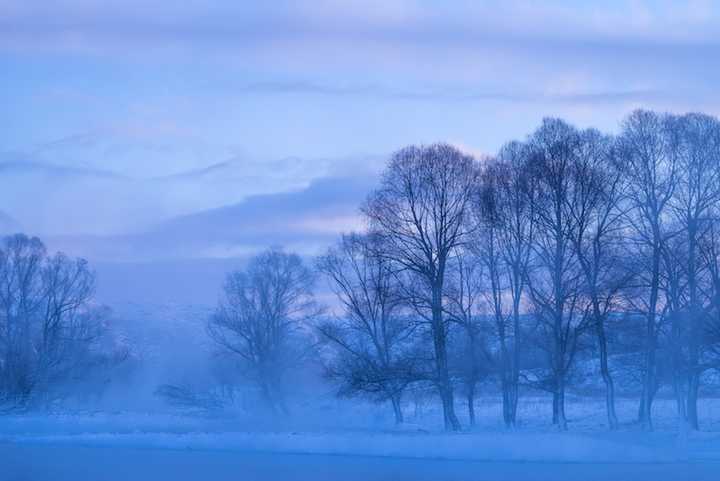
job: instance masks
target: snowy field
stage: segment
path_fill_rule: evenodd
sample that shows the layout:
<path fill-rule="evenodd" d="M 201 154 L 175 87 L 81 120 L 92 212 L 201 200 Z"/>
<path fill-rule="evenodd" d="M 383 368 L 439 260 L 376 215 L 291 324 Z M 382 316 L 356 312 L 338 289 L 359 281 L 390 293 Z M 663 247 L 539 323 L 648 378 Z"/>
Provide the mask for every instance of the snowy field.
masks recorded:
<path fill-rule="evenodd" d="M 618 408 L 624 424 L 619 432 L 606 432 L 600 400 L 572 399 L 568 405 L 570 432 L 558 433 L 549 423 L 549 404 L 546 398 L 525 398 L 521 406 L 522 425 L 512 433 L 503 429 L 499 421 L 499 403 L 493 398 L 478 401 L 478 426 L 453 435 L 442 432 L 436 410 L 430 405 L 405 405 L 409 423 L 397 429 L 381 407 L 340 401 L 328 401 L 319 411 L 298 413 L 284 420 L 250 417 L 216 417 L 146 413 L 17 414 L 0 417 L 0 462 L 4 468 L 3 480 L 43 480 L 212 479 L 313 479 L 398 479 L 397 473 L 407 473 L 406 479 L 654 479 L 720 479 L 720 399 L 704 399 L 701 405 L 704 431 L 684 436 L 677 431 L 672 400 L 658 400 L 655 412 L 657 431 L 643 434 L 632 421 L 637 405 L 635 400 L 620 400 Z"/>

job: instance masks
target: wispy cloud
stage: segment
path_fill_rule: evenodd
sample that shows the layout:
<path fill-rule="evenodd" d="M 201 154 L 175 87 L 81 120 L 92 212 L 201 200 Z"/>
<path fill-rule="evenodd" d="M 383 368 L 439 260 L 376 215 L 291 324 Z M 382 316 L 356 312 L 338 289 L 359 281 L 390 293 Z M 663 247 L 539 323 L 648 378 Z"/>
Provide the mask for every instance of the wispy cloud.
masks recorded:
<path fill-rule="evenodd" d="M 580 41 L 594 39 L 596 43 L 631 42 L 635 44 L 716 44 L 715 29 L 720 18 L 720 9 L 714 1 L 677 2 L 658 0 L 606 2 L 602 4 L 558 1 L 538 3 L 517 0 L 476 2 L 458 0 L 434 4 L 417 0 L 398 0 L 393 2 L 344 0 L 304 1 L 280 0 L 272 3 L 223 1 L 203 2 L 141 1 L 137 0 L 98 2 L 62 0 L 45 4 L 17 1 L 3 1 L 4 14 L 0 20 L 5 37 L 65 40 L 69 44 L 83 42 L 89 47 L 99 46 L 87 40 L 133 45 L 133 40 L 155 44 L 174 42 L 233 47 L 235 42 L 260 42 L 266 40 L 307 38 L 364 40 L 391 44 L 424 43 L 467 46 L 478 42 L 499 41 L 575 40 Z"/>
<path fill-rule="evenodd" d="M 333 175 L 371 175 L 379 169 L 384 156 L 366 156 L 339 158 L 314 158 L 290 157 L 275 159 L 261 159 L 239 156 L 205 166 L 157 176 L 144 174 L 135 167 L 132 176 L 91 166 L 94 155 L 113 155 L 116 147 L 105 147 L 101 137 L 77 135 L 46 143 L 34 153 L 0 152 L 0 173 L 4 187 L 0 192 L 0 203 L 9 214 L 23 221 L 23 225 L 32 233 L 46 235 L 71 235 L 84 234 L 103 235 L 142 231 L 169 218 L 238 203 L 247 198 L 263 194 L 271 195 L 302 190 L 317 179 Z M 140 166 L 150 158 L 141 150 L 135 161 Z M 298 204 L 279 204 L 278 209 L 287 209 Z M 273 202 L 274 197 L 268 197 L 267 202 Z M 273 217 L 269 210 L 265 216 Z M 97 143 L 104 146 L 98 150 Z"/>
<path fill-rule="evenodd" d="M 154 225 L 144 231 L 132 234 L 108 236 L 68 235 L 51 237 L 54 248 L 106 260 L 139 261 L 210 257 L 219 258 L 246 256 L 272 245 L 282 246 L 306 254 L 318 254 L 336 239 L 340 233 L 359 229 L 364 226 L 359 213 L 359 206 L 377 182 L 377 177 L 372 175 L 355 176 L 350 177 L 330 176 L 315 180 L 305 188 L 290 192 L 252 196 L 238 203 L 174 218 Z"/>
<path fill-rule="evenodd" d="M 295 81 L 275 81 L 244 85 L 237 88 L 234 93 L 291 94 L 314 94 L 328 96 L 355 96 L 388 99 L 427 101 L 458 102 L 479 101 L 477 102 L 492 101 L 524 103 L 533 102 L 594 103 L 641 101 L 668 97 L 668 92 L 651 89 L 615 90 L 559 93 L 538 91 L 523 92 L 505 91 L 480 91 L 464 86 L 417 90 L 396 88 L 379 85 L 334 85 Z"/>
<path fill-rule="evenodd" d="M 244 236 L 201 247 L 210 253 L 238 250 L 269 240 L 265 220 L 276 217 L 293 229 L 307 229 L 305 241 L 327 240 L 326 232 L 353 223 L 344 211 L 293 217 L 296 200 L 275 204 L 283 194 L 301 191 L 322 178 L 364 176 L 381 168 L 385 156 L 362 155 L 366 152 L 386 153 L 410 143 L 450 141 L 471 151 L 492 154 L 504 141 L 528 134 L 543 115 L 564 116 L 570 121 L 611 131 L 632 107 L 720 112 L 720 68 L 711 61 L 720 54 L 720 5 L 711 1 L 613 0 L 607 2 L 521 1 L 332 0 L 255 2 L 231 1 L 62 0 L 42 2 L 0 0 L 0 59 L 3 63 L 3 87 L 0 98 L 9 120 L 0 133 L 0 151 L 20 151 L 0 165 L 4 180 L 0 203 L 28 229 L 50 234 L 127 234 L 144 230 L 164 219 L 237 204 L 258 195 L 278 212 L 242 211 L 259 225 Z"/>
<path fill-rule="evenodd" d="M 147 64 L 202 65 L 210 78 L 218 67 L 237 80 L 228 87 L 237 94 L 278 93 L 457 102 L 505 101 L 514 102 L 608 102 L 649 101 L 673 91 L 691 93 L 701 87 L 697 76 L 702 70 L 707 82 L 720 79 L 720 70 L 708 66 L 707 59 L 720 54 L 720 42 L 716 34 L 720 21 L 720 6 L 711 2 L 630 1 L 618 0 L 600 5 L 581 2 L 473 2 L 462 0 L 439 3 L 405 0 L 394 2 L 321 1 L 295 2 L 143 2 L 89 2 L 64 0 L 40 7 L 30 2 L 11 2 L 0 19 L 0 52 L 51 52 L 101 58 L 106 55 Z M 576 92 L 548 94 L 563 77 L 583 74 L 593 82 Z M 247 71 L 273 72 L 267 80 L 252 82 L 239 81 Z"/>

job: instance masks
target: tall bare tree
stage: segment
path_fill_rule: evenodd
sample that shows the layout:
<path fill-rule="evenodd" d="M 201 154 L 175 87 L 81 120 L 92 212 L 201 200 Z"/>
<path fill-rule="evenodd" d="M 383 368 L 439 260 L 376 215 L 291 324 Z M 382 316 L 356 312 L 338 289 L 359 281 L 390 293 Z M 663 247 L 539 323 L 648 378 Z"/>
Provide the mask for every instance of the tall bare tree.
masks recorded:
<path fill-rule="evenodd" d="M 487 165 L 483 177 L 483 195 L 479 196 L 478 222 L 486 226 L 477 237 L 480 247 L 496 244 L 494 248 L 495 254 L 486 256 L 486 261 L 496 264 L 495 269 L 487 269 L 488 273 L 495 270 L 495 280 L 489 283 L 500 343 L 509 353 L 503 359 L 503 384 L 504 418 L 507 426 L 513 427 L 517 421 L 517 412 L 521 354 L 523 350 L 523 335 L 521 323 L 521 310 L 526 288 L 528 265 L 531 257 L 535 225 L 534 211 L 536 190 L 529 166 L 530 149 L 527 144 L 515 141 L 503 146 L 496 159 Z M 509 292 L 510 310 L 504 304 Z M 483 235 L 483 230 L 489 230 L 489 235 Z"/>
<path fill-rule="evenodd" d="M 514 424 L 513 417 L 517 381 L 514 377 L 514 345 L 517 340 L 507 305 L 507 292 L 511 290 L 508 281 L 512 282 L 512 273 L 506 270 L 507 252 L 503 248 L 507 246 L 503 243 L 506 224 L 505 213 L 501 212 L 501 199 L 500 184 L 509 180 L 504 176 L 508 173 L 495 160 L 489 160 L 483 171 L 477 196 L 473 205 L 473 220 L 477 225 L 471 248 L 472 254 L 465 254 L 469 257 L 474 256 L 478 259 L 477 263 L 482 267 L 482 276 L 476 276 L 481 280 L 476 282 L 477 286 L 491 318 L 499 348 L 499 374 L 503 403 L 503 418 L 506 426 L 510 427 Z M 473 284 L 467 284 L 467 291 L 471 293 Z M 475 272 L 468 272 L 468 277 Z"/>
<path fill-rule="evenodd" d="M 577 164 L 582 154 L 583 135 L 565 122 L 555 119 L 545 119 L 542 125 L 530 138 L 532 174 L 536 184 L 536 203 L 535 207 L 536 227 L 533 245 L 533 258 L 528 277 L 528 286 L 540 335 L 538 346 L 547 354 L 550 376 L 546 382 L 553 394 L 553 421 L 563 430 L 567 429 L 567 421 L 565 413 L 565 397 L 567 380 L 576 355 L 580 335 L 587 326 L 587 313 L 581 297 L 583 280 L 575 245 L 572 241 L 576 235 L 578 224 L 571 211 L 571 193 L 575 180 Z"/>
<path fill-rule="evenodd" d="M 642 261 L 640 276 L 641 288 L 631 301 L 635 309 L 644 314 L 646 319 L 646 328 L 644 346 L 643 386 L 639 413 L 641 423 L 646 430 L 652 429 L 652 402 L 659 386 L 657 376 L 657 360 L 658 336 L 665 304 L 661 298 L 661 284 L 663 251 L 671 234 L 667 228 L 670 201 L 676 189 L 678 173 L 678 159 L 671 154 L 667 117 L 653 112 L 640 110 L 634 112 L 624 121 L 619 139 L 619 165 L 627 182 L 627 197 L 630 209 L 626 218 L 634 233 L 631 246 L 635 247 L 634 255 Z"/>
<path fill-rule="evenodd" d="M 622 241 L 625 227 L 623 198 L 624 188 L 621 172 L 617 167 L 612 140 L 596 131 L 590 130 L 583 133 L 581 148 L 574 170 L 569 197 L 569 210 L 576 224 L 572 239 L 579 264 L 584 277 L 584 294 L 590 307 L 590 322 L 595 330 L 599 355 L 600 371 L 606 390 L 606 411 L 609 429 L 617 429 L 618 422 L 615 406 L 615 386 L 608 360 L 608 337 L 606 324 L 609 315 L 621 309 L 621 294 L 631 277 L 630 272 L 625 265 L 622 247 Z"/>
<path fill-rule="evenodd" d="M 703 328 L 707 302 L 701 286 L 707 271 L 706 266 L 702 261 L 701 246 L 713 223 L 719 221 L 716 217 L 716 205 L 720 200 L 720 122 L 715 118 L 701 114 L 688 114 L 680 117 L 669 117 L 666 126 L 670 140 L 670 156 L 677 167 L 676 186 L 669 202 L 670 210 L 678 225 L 683 246 L 687 280 L 687 307 L 684 311 L 687 325 L 687 364 L 686 368 L 687 388 L 685 415 L 691 429 L 698 429 L 697 399 L 701 375 L 704 369 L 701 364 Z"/>
<path fill-rule="evenodd" d="M 704 363 L 704 368 L 711 368 L 720 369 L 720 210 L 716 207 L 713 211 L 713 221 L 710 225 L 700 245 L 700 251 L 703 263 L 706 268 L 706 283 L 707 301 L 706 312 L 707 318 L 704 333 L 706 337 Z"/>
<path fill-rule="evenodd" d="M 371 235 L 350 234 L 343 235 L 337 246 L 332 248 L 318 260 L 318 268 L 331 280 L 331 287 L 340 302 L 343 312 L 337 319 L 321 323 L 318 329 L 322 335 L 335 349 L 334 358 L 330 363 L 330 374 L 341 382 L 341 394 L 365 393 L 380 401 L 390 400 L 397 425 L 403 422 L 402 395 L 408 384 L 415 380 L 415 370 L 412 350 L 417 324 L 409 313 L 401 297 L 394 262 L 378 254 L 377 238 Z"/>
<path fill-rule="evenodd" d="M 437 144 L 428 146 L 404 148 L 393 155 L 382 179 L 380 188 L 371 195 L 363 209 L 372 229 L 380 238 L 383 246 L 382 255 L 394 261 L 417 281 L 412 289 L 427 302 L 417 303 L 419 313 L 428 319 L 434 348 L 435 380 L 443 405 L 444 422 L 447 429 L 457 430 L 461 427 L 454 410 L 453 389 L 448 369 L 447 340 L 448 321 L 444 315 L 443 302 L 447 264 L 454 248 L 467 243 L 470 225 L 468 221 L 470 203 L 476 184 L 478 171 L 473 158 L 446 144 Z"/>
<path fill-rule="evenodd" d="M 317 313 L 312 292 L 314 277 L 312 270 L 305 266 L 299 256 L 272 248 L 258 255 L 252 259 L 246 269 L 230 273 L 227 277 L 224 288 L 224 296 L 208 324 L 208 334 L 221 347 L 238 356 L 244 366 L 244 374 L 257 385 L 264 399 L 272 410 L 287 412 L 283 391 L 283 384 L 288 371 L 297 364 L 303 351 L 298 339 L 303 322 Z"/>

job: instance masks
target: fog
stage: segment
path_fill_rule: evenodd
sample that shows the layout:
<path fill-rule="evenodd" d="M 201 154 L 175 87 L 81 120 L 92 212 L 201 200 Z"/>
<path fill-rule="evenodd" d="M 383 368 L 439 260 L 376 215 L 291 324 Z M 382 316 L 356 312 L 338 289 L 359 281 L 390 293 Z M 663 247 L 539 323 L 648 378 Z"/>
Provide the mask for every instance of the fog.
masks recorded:
<path fill-rule="evenodd" d="M 720 117 L 718 50 L 719 7 L 711 2 L 615 1 L 599 5 L 578 2 L 356 1 L 203 2 L 62 0 L 50 3 L 0 1 L 0 64 L 3 73 L 0 124 L 0 474 L 0 480 L 324 479 L 716 479 L 720 471 Z"/>
<path fill-rule="evenodd" d="M 141 260 L 87 260 L 54 251 L 54 246 L 22 233 L 4 235 L 0 252 L 0 294 L 2 330 L 2 456 L 21 456 L 10 465 L 14 473 L 76 475 L 61 459 L 86 456 L 95 470 L 106 447 L 128 463 L 127 476 L 163 476 L 178 469 L 178 449 L 191 449 L 193 471 L 210 462 L 220 477 L 228 475 L 224 450 L 241 454 L 235 461 L 262 476 L 282 476 L 269 461 L 296 464 L 299 480 L 320 464 L 332 472 L 350 470 L 359 457 L 374 460 L 368 475 L 385 477 L 399 468 L 418 478 L 430 474 L 405 460 L 418 458 L 432 472 L 454 472 L 459 479 L 483 472 L 534 478 L 515 463 L 543 463 L 541 475 L 556 479 L 566 463 L 581 463 L 578 472 L 610 477 L 620 464 L 638 476 L 654 476 L 659 462 L 669 466 L 658 479 L 671 479 L 693 470 L 702 479 L 715 471 L 718 418 L 718 361 L 716 200 L 720 198 L 720 120 L 705 114 L 674 115 L 638 109 L 622 120 L 620 134 L 610 135 L 549 118 L 523 140 L 508 142 L 496 155 L 478 158 L 448 143 L 404 147 L 390 156 L 380 176 L 316 181 L 298 192 L 253 197 L 239 204 L 174 219 L 144 233 L 104 238 L 105 245 L 149 256 Z M 222 239 L 265 248 L 209 257 L 180 255 L 212 246 Z M 39 456 L 49 443 L 65 455 L 47 457 L 40 470 L 25 461 L 28 456 Z M 146 471 L 148 449 L 162 449 L 160 465 Z M 309 221 L 325 217 L 324 229 Z M 102 469 L 104 480 L 120 476 Z"/>

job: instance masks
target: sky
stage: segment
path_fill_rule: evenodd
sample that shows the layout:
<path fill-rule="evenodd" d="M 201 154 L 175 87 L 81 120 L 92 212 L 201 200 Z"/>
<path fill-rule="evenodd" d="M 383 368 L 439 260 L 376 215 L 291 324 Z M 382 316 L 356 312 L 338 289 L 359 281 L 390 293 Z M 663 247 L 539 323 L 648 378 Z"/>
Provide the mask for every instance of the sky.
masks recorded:
<path fill-rule="evenodd" d="M 579 125 L 615 131 L 624 116 L 636 108 L 720 114 L 720 3 L 711 1 L 484 1 L 454 0 L 178 1 L 0 0 L 0 231 L 22 230 L 40 236 L 53 246 L 102 262 L 238 257 L 268 245 L 284 245 L 303 253 L 318 252 L 341 232 L 362 227 L 356 208 L 374 185 L 388 155 L 407 144 L 447 141 L 475 155 L 493 154 L 504 142 L 528 135 L 545 116 L 559 116 Z"/>

